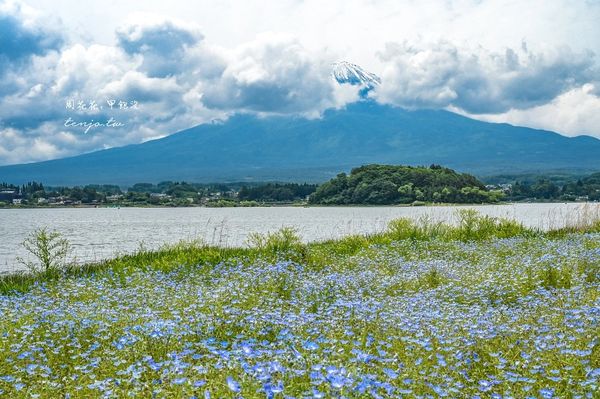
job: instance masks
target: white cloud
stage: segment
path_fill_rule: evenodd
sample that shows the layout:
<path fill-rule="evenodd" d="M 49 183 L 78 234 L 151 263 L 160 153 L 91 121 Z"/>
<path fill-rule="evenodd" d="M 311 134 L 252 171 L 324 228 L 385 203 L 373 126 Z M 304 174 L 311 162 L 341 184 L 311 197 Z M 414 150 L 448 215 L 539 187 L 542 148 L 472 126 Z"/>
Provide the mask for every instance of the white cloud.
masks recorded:
<path fill-rule="evenodd" d="M 523 125 L 548 130 L 555 130 L 556 126 L 561 126 L 561 133 L 569 136 L 588 135 L 600 138 L 600 97 L 594 94 L 597 89 L 591 84 L 587 84 L 569 91 L 559 96 L 547 104 L 522 110 L 512 109 L 505 113 L 480 115 L 467 115 L 479 119 L 492 122 L 504 122 L 516 125 Z"/>
<path fill-rule="evenodd" d="M 230 57 L 229 62 L 220 79 L 207 82 L 203 87 L 202 102 L 209 108 L 281 113 L 311 113 L 334 105 L 334 86 L 330 76 L 330 67 L 329 63 L 308 51 L 297 41 L 284 36 L 269 34 L 263 34 L 253 41 L 235 50 Z"/>
<path fill-rule="evenodd" d="M 407 107 L 418 108 L 424 107 L 439 108 L 453 106 L 471 113 L 502 113 L 512 108 L 522 109 L 547 103 L 563 93 L 590 81 L 599 72 L 594 63 L 594 54 L 590 52 L 575 53 L 568 47 L 561 47 L 541 53 L 534 53 L 528 50 L 525 43 L 517 50 L 506 48 L 503 53 L 491 52 L 480 47 L 472 49 L 460 48 L 450 42 L 443 41 L 434 43 L 389 43 L 379 56 L 385 65 L 382 77 L 383 82 L 375 96 L 381 101 Z"/>
<path fill-rule="evenodd" d="M 62 150 L 57 146 L 41 137 L 28 137 L 24 136 L 18 131 L 9 128 L 9 129 L 0 130 L 0 159 L 6 159 L 8 163 L 22 162 L 22 160 L 31 157 L 34 159 L 50 159 L 67 155 L 68 151 Z"/>
<path fill-rule="evenodd" d="M 138 16 L 127 25 L 118 29 L 116 33 L 119 45 L 129 54 L 141 54 L 142 63 L 140 69 L 152 77 L 163 77 L 175 75 L 185 70 L 186 63 L 182 61 L 186 58 L 187 48 L 195 45 L 204 38 L 197 25 L 146 14 Z"/>
<path fill-rule="evenodd" d="M 171 0 L 119 1 L 117 7 L 99 3 L 94 7 L 88 2 L 69 0 L 26 0 L 35 7 L 61 16 L 77 39 L 82 35 L 78 31 L 84 26 L 93 41 L 108 44 L 113 42 L 115 29 L 128 23 L 130 14 L 150 13 L 193 22 L 201 27 L 202 32 L 212 43 L 229 48 L 237 47 L 264 32 L 282 32 L 297 38 L 310 50 L 326 49 L 337 57 L 347 58 L 377 73 L 378 64 L 373 55 L 384 43 L 421 40 L 436 41 L 443 39 L 451 42 L 482 46 L 493 51 L 516 46 L 523 40 L 528 42 L 532 50 L 539 51 L 545 46 L 554 47 L 568 43 L 576 53 L 588 48 L 600 54 L 600 1 L 544 0 L 515 1 L 511 0 L 329 0 L 325 2 L 321 0 L 252 0 L 238 1 L 202 0 L 191 2 L 183 0 Z"/>

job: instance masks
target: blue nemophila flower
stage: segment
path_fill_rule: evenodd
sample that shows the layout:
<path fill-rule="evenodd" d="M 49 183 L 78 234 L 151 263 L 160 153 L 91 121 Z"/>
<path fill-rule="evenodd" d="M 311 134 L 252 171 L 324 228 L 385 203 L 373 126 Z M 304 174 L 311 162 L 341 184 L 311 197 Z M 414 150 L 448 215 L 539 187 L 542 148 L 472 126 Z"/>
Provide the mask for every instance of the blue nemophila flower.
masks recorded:
<path fill-rule="evenodd" d="M 268 382 L 263 385 L 263 389 L 267 396 L 267 397 L 271 398 L 278 394 L 278 393 L 282 393 L 284 391 L 283 384 L 281 381 L 277 381 L 279 382 L 273 384 L 273 383 Z"/>
<path fill-rule="evenodd" d="M 441 386 L 432 384 L 431 387 L 432 390 L 440 397 L 444 397 L 448 396 L 448 394 Z"/>
<path fill-rule="evenodd" d="M 483 392 L 486 392 L 492 389 L 493 385 L 494 384 L 489 381 L 485 380 L 480 380 L 479 383 L 479 390 Z"/>
<path fill-rule="evenodd" d="M 391 379 L 395 379 L 398 377 L 398 373 L 395 371 L 391 369 L 387 368 L 383 368 L 383 372 Z"/>
<path fill-rule="evenodd" d="M 241 389 L 240 385 L 233 377 L 229 376 L 226 379 L 227 385 L 230 390 L 236 393 L 239 393 Z"/>
<path fill-rule="evenodd" d="M 304 348 L 311 351 L 317 350 L 319 347 L 319 346 L 316 342 L 312 341 L 306 341 L 303 345 Z"/>
<path fill-rule="evenodd" d="M 340 389 L 347 385 L 349 385 L 352 383 L 352 379 L 348 378 L 343 375 L 336 372 L 337 373 L 328 373 L 327 377 L 326 377 L 330 384 L 332 388 L 336 389 Z"/>

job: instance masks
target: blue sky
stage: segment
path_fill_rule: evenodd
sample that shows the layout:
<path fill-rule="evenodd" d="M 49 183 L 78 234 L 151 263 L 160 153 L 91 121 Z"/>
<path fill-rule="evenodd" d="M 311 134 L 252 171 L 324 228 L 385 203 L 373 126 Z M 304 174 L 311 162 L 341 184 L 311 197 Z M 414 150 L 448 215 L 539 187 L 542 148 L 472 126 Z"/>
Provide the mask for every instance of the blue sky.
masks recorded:
<path fill-rule="evenodd" d="M 107 1 L 101 2 L 56 0 L 0 1 L 0 165 L 50 159 L 157 138 L 197 124 L 225 118 L 238 111 L 265 114 L 298 114 L 315 119 L 326 108 L 339 107 L 358 99 L 358 88 L 336 84 L 330 77 L 331 64 L 342 59 L 353 62 L 380 76 L 383 83 L 370 94 L 374 100 L 413 109 L 428 108 L 447 109 L 480 119 L 554 130 L 566 135 L 589 134 L 600 138 L 600 1 L 499 1 L 486 0 L 404 1 L 251 1 L 143 1 Z M 125 127 L 97 126 L 84 135 L 84 129 L 63 126 L 67 117 L 84 122 L 118 119 Z M 91 100 L 103 107 L 92 110 Z M 87 110 L 76 109 L 81 100 Z M 116 100 L 110 110 L 107 100 Z"/>

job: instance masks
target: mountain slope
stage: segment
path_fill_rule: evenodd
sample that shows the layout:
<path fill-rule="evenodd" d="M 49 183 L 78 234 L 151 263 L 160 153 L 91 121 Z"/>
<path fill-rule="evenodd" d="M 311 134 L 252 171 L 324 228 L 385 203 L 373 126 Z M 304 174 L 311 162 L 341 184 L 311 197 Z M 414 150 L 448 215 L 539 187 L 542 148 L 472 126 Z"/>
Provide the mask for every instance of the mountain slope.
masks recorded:
<path fill-rule="evenodd" d="M 483 175 L 507 172 L 540 172 L 559 169 L 597 169 L 600 165 L 600 140 L 585 136 L 569 138 L 550 132 L 501 124 L 493 124 L 474 120 L 445 111 L 409 111 L 368 101 L 359 101 L 343 109 L 326 111 L 321 119 L 308 120 L 299 117 L 277 116 L 261 118 L 251 115 L 237 115 L 222 123 L 200 125 L 158 140 L 51 161 L 0 167 L 0 181 L 19 183 L 34 180 L 53 185 L 65 184 L 112 183 L 125 185 L 137 182 L 155 182 L 167 180 L 185 180 L 199 182 L 254 180 L 278 180 L 323 181 L 343 170 L 369 163 L 426 165 L 437 163 L 462 171 Z"/>
<path fill-rule="evenodd" d="M 334 63 L 332 67 L 332 76 L 339 84 L 362 85 L 369 87 L 374 87 L 380 84 L 381 80 L 378 76 L 363 69 L 359 65 L 344 61 L 339 61 L 341 62 Z"/>

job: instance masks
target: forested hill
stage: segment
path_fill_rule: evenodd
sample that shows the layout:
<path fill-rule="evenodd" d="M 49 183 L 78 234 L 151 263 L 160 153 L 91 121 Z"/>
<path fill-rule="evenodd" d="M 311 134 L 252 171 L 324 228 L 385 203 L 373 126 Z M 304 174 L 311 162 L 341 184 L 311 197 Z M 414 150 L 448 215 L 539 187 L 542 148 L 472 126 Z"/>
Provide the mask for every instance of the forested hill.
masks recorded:
<path fill-rule="evenodd" d="M 431 202 L 466 203 L 496 202 L 501 198 L 502 194 L 496 191 L 488 191 L 483 184 L 473 176 L 468 174 L 460 174 L 451 169 L 435 165 L 428 167 L 421 167 L 382 165 L 372 164 L 353 169 L 349 175 L 342 173 L 336 177 L 320 186 L 310 198 L 310 202 L 314 204 L 375 204 L 379 205 L 388 204 L 408 204 L 416 201 Z"/>

